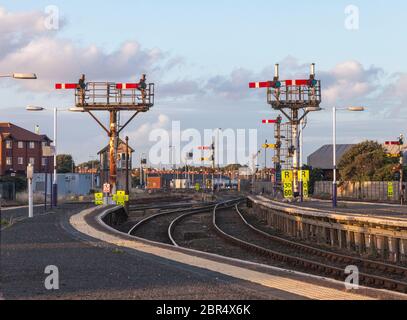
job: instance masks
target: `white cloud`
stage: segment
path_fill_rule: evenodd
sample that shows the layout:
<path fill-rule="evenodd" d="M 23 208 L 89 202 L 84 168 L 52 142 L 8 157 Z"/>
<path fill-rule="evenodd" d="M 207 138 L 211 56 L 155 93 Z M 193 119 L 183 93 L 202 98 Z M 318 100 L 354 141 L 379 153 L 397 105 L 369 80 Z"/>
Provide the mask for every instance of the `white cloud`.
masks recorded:
<path fill-rule="evenodd" d="M 359 100 L 367 99 L 379 89 L 380 89 L 380 80 L 384 73 L 382 69 L 373 66 L 366 68 L 360 63 L 356 61 L 346 61 L 337 65 L 332 69 L 328 71 L 324 71 L 320 73 L 320 77 L 325 85 L 323 92 L 323 99 L 325 103 L 330 104 L 352 103 L 352 100 L 361 101 Z"/>
<path fill-rule="evenodd" d="M 47 30 L 44 25 L 45 15 L 39 12 L 25 13 L 8 13 L 4 8 L 0 8 L 0 39 L 2 43 L 2 49 L 0 49 L 0 71 L 9 73 L 20 71 L 37 73 L 39 80 L 33 81 L 17 82 L 29 90 L 51 92 L 55 82 L 76 82 L 82 74 L 86 74 L 88 79 L 94 81 L 137 81 L 142 73 L 147 73 L 149 80 L 160 77 L 166 68 L 170 69 L 183 62 L 182 58 L 173 57 L 157 48 L 147 49 L 142 47 L 138 41 L 126 41 L 115 51 L 109 52 L 95 45 L 81 45 L 70 39 L 64 39 L 57 37 L 57 32 Z"/>
<path fill-rule="evenodd" d="M 168 129 L 170 124 L 170 118 L 164 114 L 160 114 L 157 118 L 155 122 L 147 122 L 140 126 L 137 130 L 129 132 L 126 134 L 133 143 L 138 143 L 136 144 L 140 147 L 144 147 L 149 146 L 149 135 L 152 130 L 157 129 Z"/>
<path fill-rule="evenodd" d="M 9 53 L 19 49 L 27 45 L 35 37 L 47 32 L 44 22 L 45 22 L 45 16 L 39 12 L 29 12 L 13 13 L 9 12 L 4 8 L 0 6 L 0 40 L 1 44 L 0 51 L 0 57 L 2 57 Z M 50 36 L 55 33 L 49 32 Z"/>

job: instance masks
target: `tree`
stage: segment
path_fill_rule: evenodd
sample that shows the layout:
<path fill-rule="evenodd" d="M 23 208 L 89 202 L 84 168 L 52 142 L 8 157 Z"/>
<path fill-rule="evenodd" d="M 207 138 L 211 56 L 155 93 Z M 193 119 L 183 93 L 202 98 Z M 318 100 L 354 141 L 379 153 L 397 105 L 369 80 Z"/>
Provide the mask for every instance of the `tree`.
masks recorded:
<path fill-rule="evenodd" d="M 395 173 L 393 169 L 396 164 L 397 166 L 397 159 L 391 159 L 387 157 L 383 146 L 376 142 L 372 141 L 365 141 L 355 146 L 345 153 L 340 162 L 338 167 L 340 172 L 341 180 L 344 181 L 354 182 L 377 181 L 393 181 Z"/>
<path fill-rule="evenodd" d="M 310 172 L 309 191 L 310 194 L 313 194 L 315 189 L 315 183 L 318 181 L 323 181 L 325 180 L 324 175 L 324 171 L 321 169 L 315 169 L 309 166 L 305 165 L 304 167 L 303 165 L 303 170 L 309 170 Z"/>
<path fill-rule="evenodd" d="M 2 176 L 4 177 L 0 177 L 0 182 L 3 183 L 11 183 L 15 184 L 15 188 L 16 192 L 21 192 L 27 190 L 27 178 L 23 176 L 12 177 L 6 176 Z"/>
<path fill-rule="evenodd" d="M 93 169 L 97 169 L 100 168 L 100 161 L 96 160 L 91 160 L 93 161 L 89 161 L 78 165 L 79 168 L 82 168 L 89 169 L 89 170 L 93 168 Z"/>
<path fill-rule="evenodd" d="M 57 169 L 58 173 L 64 174 L 65 173 L 73 173 L 73 169 L 75 168 L 75 164 L 71 155 L 62 154 L 57 156 Z"/>

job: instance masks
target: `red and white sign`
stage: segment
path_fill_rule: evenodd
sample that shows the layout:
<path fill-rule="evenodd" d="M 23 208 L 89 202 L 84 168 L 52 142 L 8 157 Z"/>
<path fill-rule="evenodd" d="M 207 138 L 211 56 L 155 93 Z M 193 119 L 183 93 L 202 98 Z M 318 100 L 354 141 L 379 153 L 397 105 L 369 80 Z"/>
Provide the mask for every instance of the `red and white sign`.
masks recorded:
<path fill-rule="evenodd" d="M 299 80 L 287 80 L 283 82 L 281 82 L 287 86 L 307 86 L 309 84 L 309 80 L 303 79 Z"/>
<path fill-rule="evenodd" d="M 103 185 L 103 191 L 104 193 L 109 194 L 111 193 L 111 185 L 107 183 Z"/>
<path fill-rule="evenodd" d="M 265 124 L 276 124 L 277 122 L 277 120 L 262 120 L 262 123 Z"/>
<path fill-rule="evenodd" d="M 139 84 L 137 83 L 119 83 L 117 84 L 116 85 L 116 89 L 122 90 L 131 89 L 137 89 L 139 88 Z"/>
<path fill-rule="evenodd" d="M 197 148 L 199 149 L 197 150 L 207 151 L 205 150 L 209 150 L 212 148 L 208 146 L 201 146 Z"/>
<path fill-rule="evenodd" d="M 272 86 L 272 81 L 267 81 L 265 82 L 255 82 L 249 83 L 249 88 L 255 89 L 256 88 L 268 88 Z"/>
<path fill-rule="evenodd" d="M 309 84 L 309 80 L 305 79 L 301 79 L 297 80 L 287 80 L 281 81 L 281 85 L 284 87 L 285 86 L 308 86 Z M 263 82 L 253 82 L 249 83 L 249 88 L 255 89 L 258 88 L 268 88 L 272 87 L 274 82 L 272 81 L 267 81 Z"/>
<path fill-rule="evenodd" d="M 388 141 L 384 143 L 386 144 L 384 145 L 398 145 L 399 147 L 400 143 L 399 141 Z"/>
<path fill-rule="evenodd" d="M 59 90 L 70 89 L 77 89 L 79 85 L 75 83 L 59 83 L 55 84 L 55 89 Z"/>

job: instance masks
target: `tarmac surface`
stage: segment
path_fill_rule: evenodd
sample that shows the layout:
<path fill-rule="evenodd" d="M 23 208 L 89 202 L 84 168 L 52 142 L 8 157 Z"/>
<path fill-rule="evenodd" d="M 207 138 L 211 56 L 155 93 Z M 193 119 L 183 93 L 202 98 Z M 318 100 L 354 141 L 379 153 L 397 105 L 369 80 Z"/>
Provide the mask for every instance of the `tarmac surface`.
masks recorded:
<path fill-rule="evenodd" d="M 155 256 L 135 251 L 130 252 L 119 250 L 115 247 L 90 238 L 86 239 L 79 235 L 68 223 L 69 217 L 87 207 L 69 205 L 47 215 L 38 215 L 33 219 L 26 219 L 2 230 L 1 234 L 0 271 L 0 299 L 117 299 L 158 299 L 181 300 L 185 299 L 208 300 L 216 299 L 223 300 L 247 300 L 304 299 L 306 298 L 275 289 L 265 287 L 207 270 L 171 261 Z M 49 291 L 45 287 L 45 281 L 48 276 L 44 270 L 49 266 L 56 266 L 59 271 L 60 290 Z M 25 209 L 19 209 L 13 213 L 22 215 Z"/>

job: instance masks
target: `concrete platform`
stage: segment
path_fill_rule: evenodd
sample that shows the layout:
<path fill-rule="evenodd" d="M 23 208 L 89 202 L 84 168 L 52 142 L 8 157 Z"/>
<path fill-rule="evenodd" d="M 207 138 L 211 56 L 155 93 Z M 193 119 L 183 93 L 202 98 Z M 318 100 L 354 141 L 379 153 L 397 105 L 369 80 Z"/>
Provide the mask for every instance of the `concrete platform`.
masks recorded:
<path fill-rule="evenodd" d="M 300 204 L 293 204 L 277 202 L 263 196 L 250 196 L 249 200 L 253 203 L 254 211 L 271 226 L 283 233 L 301 240 L 312 241 L 317 243 L 348 250 L 364 255 L 372 255 L 379 256 L 383 259 L 395 263 L 407 261 L 407 226 L 406 207 L 391 205 L 359 203 L 346 203 L 336 210 L 332 209 L 329 202 L 311 201 Z"/>
<path fill-rule="evenodd" d="M 72 217 L 70 221 L 73 227 L 81 233 L 109 244 L 162 258 L 176 263 L 220 274 L 264 288 L 265 292 L 269 291 L 277 293 L 277 299 L 289 300 L 293 299 L 334 300 L 360 300 L 383 299 L 407 299 L 407 296 L 386 291 L 362 288 L 353 292 L 346 291 L 344 283 L 323 278 L 257 264 L 222 257 L 187 249 L 177 248 L 135 238 L 119 232 L 103 224 L 102 218 L 110 212 L 108 211 L 96 215 L 92 210 L 88 210 Z"/>

